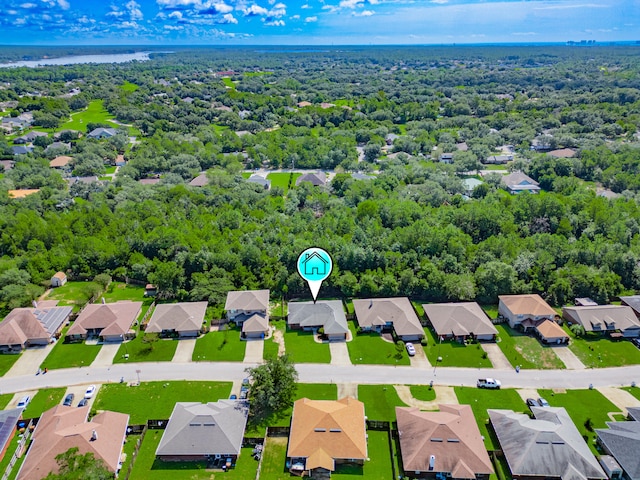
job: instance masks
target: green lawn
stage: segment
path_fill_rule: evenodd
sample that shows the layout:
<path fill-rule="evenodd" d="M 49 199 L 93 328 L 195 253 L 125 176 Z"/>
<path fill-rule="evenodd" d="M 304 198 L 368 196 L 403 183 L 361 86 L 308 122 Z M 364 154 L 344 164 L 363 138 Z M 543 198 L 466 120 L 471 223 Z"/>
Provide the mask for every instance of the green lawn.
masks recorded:
<path fill-rule="evenodd" d="M 584 364 L 586 366 L 592 368 L 622 366 L 627 365 L 640 364 L 640 349 L 636 348 L 630 341 L 626 340 L 613 341 L 608 337 L 597 334 L 589 333 L 580 338 L 576 338 L 565 325 L 565 329 L 571 337 L 569 347 Z"/>
<path fill-rule="evenodd" d="M 0 409 L 5 409 L 8 404 L 11 400 L 13 398 L 14 394 L 4 394 L 0 395 Z"/>
<path fill-rule="evenodd" d="M 0 376 L 2 376 L 8 372 L 18 359 L 21 356 L 18 354 L 0 354 Z"/>
<path fill-rule="evenodd" d="M 222 80 L 224 85 L 232 89 L 235 89 L 235 84 L 230 77 L 223 77 Z"/>
<path fill-rule="evenodd" d="M 284 437 L 271 437 L 267 439 L 263 453 L 260 480 L 291 480 L 298 477 L 292 476 L 285 468 L 288 438 Z"/>
<path fill-rule="evenodd" d="M 494 450 L 499 448 L 499 444 L 492 431 L 490 432 L 487 428 L 489 416 L 486 409 L 507 409 L 519 412 L 529 412 L 528 408 L 516 391 L 512 389 L 496 390 L 488 390 L 465 387 L 454 387 L 456 395 L 460 404 L 469 404 L 472 409 L 481 434 L 485 439 L 485 445 L 488 450 Z"/>
<path fill-rule="evenodd" d="M 284 334 L 286 352 L 294 363 L 330 363 L 331 359 L 330 349 L 328 343 L 315 343 L 313 332 L 308 332 L 300 330 L 287 330 Z"/>
<path fill-rule="evenodd" d="M 72 114 L 71 120 L 61 125 L 59 129 L 61 130 L 70 129 L 85 132 L 87 123 L 109 123 L 108 121 L 115 117 L 107 112 L 103 104 L 103 100 L 92 100 L 85 110 Z"/>
<path fill-rule="evenodd" d="M 272 187 L 279 187 L 283 189 L 285 194 L 286 194 L 289 188 L 289 183 L 291 179 L 291 186 L 295 188 L 295 182 L 297 178 L 302 174 L 298 173 L 289 173 L 283 172 L 281 173 L 268 173 L 267 177 L 271 182 Z"/>
<path fill-rule="evenodd" d="M 67 388 L 52 388 L 39 390 L 28 405 L 23 414 L 23 418 L 33 418 L 40 417 L 44 411 L 46 411 L 62 402 L 66 389 Z"/>
<path fill-rule="evenodd" d="M 125 383 L 107 384 L 100 387 L 94 406 L 94 410 L 111 410 L 130 414 L 130 424 L 141 424 L 150 419 L 165 419 L 169 418 L 176 402 L 214 402 L 220 399 L 228 398 L 231 390 L 231 382 L 224 382 L 173 381 L 175 382 L 144 382 L 137 386 L 129 386 Z M 144 366 L 140 374 L 144 379 Z"/>
<path fill-rule="evenodd" d="M 47 300 L 59 300 L 59 306 L 74 306 L 74 311 L 76 311 L 90 300 L 92 296 L 95 292 L 99 291 L 103 288 L 95 282 L 67 282 L 64 286 L 52 289 L 51 293 L 47 296 Z"/>
<path fill-rule="evenodd" d="M 200 337 L 196 342 L 192 358 L 193 361 L 243 361 L 245 353 L 246 341 L 240 340 L 240 328 L 236 328 L 228 330 L 210 332 Z"/>
<path fill-rule="evenodd" d="M 365 413 L 368 418 L 372 420 L 383 421 L 395 421 L 395 407 L 399 406 L 403 407 L 408 406 L 400 400 L 395 389 L 392 385 L 358 385 L 358 399 L 365 404 Z"/>
<path fill-rule="evenodd" d="M 381 335 L 377 333 L 366 333 L 356 334 L 356 329 L 355 322 L 349 321 L 349 328 L 352 334 L 353 340 L 347 343 L 350 359 L 353 364 L 378 364 L 401 365 L 410 365 L 410 361 L 408 356 L 404 347 L 398 352 L 395 344 L 382 339 Z"/>
<path fill-rule="evenodd" d="M 136 84 L 132 83 L 128 81 L 125 81 L 120 87 L 123 91 L 128 92 L 134 92 L 138 90 L 140 87 Z"/>
<path fill-rule="evenodd" d="M 263 358 L 265 359 L 277 356 L 278 350 L 278 343 L 274 341 L 273 337 L 264 341 L 264 345 Z M 275 321 L 271 320 L 270 323 L 272 327 L 276 330 L 280 331 L 283 335 L 286 330 L 286 320 L 281 320 Z"/>
<path fill-rule="evenodd" d="M 627 391 L 635 397 L 640 400 L 640 388 L 636 386 L 637 387 L 622 387 L 623 389 Z"/>
<path fill-rule="evenodd" d="M 151 344 L 146 344 L 142 342 L 144 331 L 138 331 L 138 335 L 135 339 L 126 342 L 121 345 L 112 363 L 152 362 L 171 361 L 176 351 L 179 340 L 169 339 L 161 339 Z M 125 357 L 126 353 L 129 355 L 128 361 Z"/>
<path fill-rule="evenodd" d="M 581 434 L 588 437 L 588 443 L 591 449 L 594 454 L 600 454 L 595 448 L 594 443 L 596 436 L 592 429 L 599 428 L 606 428 L 606 424 L 610 419 L 607 414 L 609 412 L 619 412 L 620 410 L 597 390 L 567 390 L 566 393 L 555 393 L 551 390 L 540 389 L 538 392 L 540 396 L 545 398 L 552 406 L 565 408 Z M 592 425 L 591 430 L 588 430 L 585 425 L 587 419 L 591 419 Z"/>
<path fill-rule="evenodd" d="M 366 432 L 368 436 L 367 442 L 368 456 L 370 460 L 365 462 L 364 466 L 360 467 L 343 465 L 337 467 L 336 471 L 331 475 L 331 479 L 344 480 L 353 480 L 355 476 L 360 476 L 369 480 L 389 480 L 393 478 L 392 469 L 392 459 L 388 439 L 388 433 L 384 431 L 374 431 L 370 430 Z"/>
<path fill-rule="evenodd" d="M 498 305 L 481 305 L 481 307 L 484 311 L 491 319 L 495 319 L 498 317 L 499 313 L 498 309 Z"/>
<path fill-rule="evenodd" d="M 142 437 L 139 433 L 125 436 L 125 442 L 123 448 L 123 453 L 127 456 L 122 466 L 119 477 L 124 479 L 130 464 L 132 463 L 133 458 L 132 458 L 135 447 L 137 440 Z"/>
<path fill-rule="evenodd" d="M 424 348 L 428 359 L 432 365 L 453 367 L 491 368 L 492 364 L 488 358 L 482 358 L 487 356 L 479 343 L 467 345 L 451 340 L 440 342 L 436 341 L 434 334 L 428 327 L 424 329 L 429 346 Z M 442 362 L 437 362 L 437 357 L 442 357 Z"/>
<path fill-rule="evenodd" d="M 436 396 L 436 392 L 432 387 L 425 385 L 411 385 L 410 388 L 411 393 L 414 398 L 421 401 L 431 401 L 435 400 Z"/>
<path fill-rule="evenodd" d="M 561 369 L 566 368 L 564 364 L 557 356 L 551 347 L 543 346 L 535 337 L 521 333 L 511 328 L 506 324 L 495 325 L 498 331 L 498 345 L 507 358 L 513 366 L 518 365 L 523 369 Z"/>
<path fill-rule="evenodd" d="M 89 366 L 95 359 L 103 345 L 87 345 L 84 343 L 66 343 L 60 339 L 56 344 L 41 365 L 41 369 L 47 368 L 50 370 L 56 369 L 78 367 Z M 67 330 L 63 330 L 63 336 L 66 331 Z"/>

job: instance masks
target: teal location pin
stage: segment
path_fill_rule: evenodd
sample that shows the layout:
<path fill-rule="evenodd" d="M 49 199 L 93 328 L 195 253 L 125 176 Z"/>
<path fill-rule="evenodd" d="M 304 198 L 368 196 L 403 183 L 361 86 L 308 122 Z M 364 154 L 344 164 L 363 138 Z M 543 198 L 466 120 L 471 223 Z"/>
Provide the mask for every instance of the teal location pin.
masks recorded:
<path fill-rule="evenodd" d="M 297 267 L 299 275 L 307 282 L 311 291 L 314 303 L 316 302 L 322 281 L 330 276 L 333 266 L 332 258 L 325 250 L 315 247 L 311 247 L 302 252 L 298 258 Z"/>

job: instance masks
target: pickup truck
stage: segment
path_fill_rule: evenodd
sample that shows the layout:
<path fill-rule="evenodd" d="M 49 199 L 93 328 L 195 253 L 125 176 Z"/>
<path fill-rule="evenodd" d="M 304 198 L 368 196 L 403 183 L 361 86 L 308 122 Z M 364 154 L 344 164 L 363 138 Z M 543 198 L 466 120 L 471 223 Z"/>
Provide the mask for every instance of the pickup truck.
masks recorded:
<path fill-rule="evenodd" d="M 488 378 L 484 379 L 478 379 L 477 383 L 477 387 L 479 388 L 496 389 L 500 389 L 501 385 L 501 381 L 491 378 Z"/>

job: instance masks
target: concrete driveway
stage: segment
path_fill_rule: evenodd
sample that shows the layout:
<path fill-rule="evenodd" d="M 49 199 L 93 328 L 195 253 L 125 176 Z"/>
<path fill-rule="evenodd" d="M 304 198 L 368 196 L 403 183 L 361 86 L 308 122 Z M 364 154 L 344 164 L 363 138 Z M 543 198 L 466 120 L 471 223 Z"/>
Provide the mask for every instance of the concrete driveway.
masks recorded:
<path fill-rule="evenodd" d="M 421 343 L 413 343 L 416 352 L 414 356 L 409 356 L 411 367 L 423 369 L 431 368 L 431 365 L 427 357 L 423 347 Z"/>
<path fill-rule="evenodd" d="M 115 343 L 109 343 L 103 344 L 98 354 L 90 366 L 109 366 L 113 364 L 113 361 L 120 347 L 121 343 L 117 342 Z"/>
<path fill-rule="evenodd" d="M 346 342 L 330 342 L 329 344 L 331 356 L 331 365 L 352 365 L 349 355 L 347 344 Z"/>
<path fill-rule="evenodd" d="M 264 339 L 251 339 L 245 341 L 246 345 L 245 352 L 244 362 L 249 363 L 260 363 L 263 361 L 264 347 Z"/>
<path fill-rule="evenodd" d="M 187 363 L 192 361 L 193 352 L 195 348 L 196 340 L 195 338 L 185 338 L 177 340 L 178 344 L 175 352 L 172 361 L 175 362 Z"/>
<path fill-rule="evenodd" d="M 4 376 L 5 378 L 10 377 L 17 377 L 27 375 L 35 375 L 38 370 L 55 345 L 55 344 L 50 344 L 44 347 L 31 347 L 27 349 L 20 354 L 20 357 L 8 372 Z"/>
<path fill-rule="evenodd" d="M 493 343 L 481 343 L 481 346 L 486 353 L 494 368 L 497 369 L 510 369 L 514 368 L 509 361 L 497 344 Z"/>
<path fill-rule="evenodd" d="M 67 395 L 71 393 L 74 394 L 74 399 L 71 406 L 76 407 L 83 398 L 86 390 L 90 384 L 83 385 L 76 385 L 68 387 L 62 400 L 61 405 Z M 98 394 L 101 384 L 95 384 L 96 390 L 92 397 L 89 399 L 88 404 L 91 408 Z"/>
<path fill-rule="evenodd" d="M 565 365 L 567 369 L 578 370 L 582 370 L 586 368 L 579 358 L 571 351 L 567 345 L 563 345 L 559 346 L 551 346 L 551 347 L 555 353 Z"/>

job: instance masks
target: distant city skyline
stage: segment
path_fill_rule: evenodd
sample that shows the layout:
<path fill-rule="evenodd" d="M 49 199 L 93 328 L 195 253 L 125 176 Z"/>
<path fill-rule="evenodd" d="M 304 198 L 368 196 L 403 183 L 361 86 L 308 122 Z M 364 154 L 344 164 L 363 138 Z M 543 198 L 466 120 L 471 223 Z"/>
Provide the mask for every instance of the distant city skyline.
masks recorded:
<path fill-rule="evenodd" d="M 102 2 L 91 0 L 3 0 L 0 12 L 0 45 L 186 45 L 195 44 L 228 45 L 347 45 L 531 43 L 591 40 L 602 42 L 640 40 L 640 0 L 298 0 L 109 0 Z"/>

